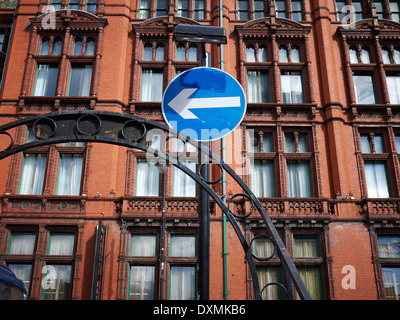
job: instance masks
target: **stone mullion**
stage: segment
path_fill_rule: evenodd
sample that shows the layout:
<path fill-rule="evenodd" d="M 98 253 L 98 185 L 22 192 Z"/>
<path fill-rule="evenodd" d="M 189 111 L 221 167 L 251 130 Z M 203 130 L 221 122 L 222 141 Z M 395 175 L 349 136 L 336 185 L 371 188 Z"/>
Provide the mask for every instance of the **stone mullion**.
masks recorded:
<path fill-rule="evenodd" d="M 129 233 L 125 224 L 121 225 L 120 250 L 118 260 L 118 270 L 117 289 L 116 300 L 125 300 L 127 296 L 126 294 L 127 282 L 129 282 L 128 275 L 129 271 L 129 267 L 128 263 L 126 259 L 128 250 Z"/>
<path fill-rule="evenodd" d="M 72 284 L 72 300 L 80 300 L 81 298 L 81 288 L 79 287 L 81 276 L 80 278 L 81 271 L 82 257 L 82 253 L 84 225 L 80 225 L 78 228 L 77 239 L 77 245 L 75 255 L 75 259 L 73 275 Z"/>
<path fill-rule="evenodd" d="M 99 30 L 97 42 L 97 50 L 95 54 L 95 61 L 93 67 L 93 78 L 90 95 L 93 97 L 97 97 L 100 76 L 101 64 L 101 60 L 104 42 L 103 36 L 104 32 L 103 28 L 100 28 Z"/>
<path fill-rule="evenodd" d="M 382 50 L 381 46 L 379 42 L 379 36 L 375 36 L 374 40 L 375 48 L 377 55 L 377 62 L 379 77 L 379 79 L 381 83 L 382 91 L 381 89 L 384 104 L 389 104 L 390 102 L 389 94 L 386 79 L 386 74 L 384 68 L 383 60 L 382 55 Z"/>
<path fill-rule="evenodd" d="M 40 37 L 37 32 L 37 28 L 33 27 L 32 35 L 30 45 L 28 53 L 27 64 L 25 75 L 22 86 L 21 96 L 27 96 L 33 94 L 34 83 L 35 78 L 36 62 L 33 57 L 36 53 L 40 44 Z"/>
<path fill-rule="evenodd" d="M 62 96 L 67 94 L 68 88 L 69 62 L 67 59 L 67 55 L 71 52 L 71 38 L 70 29 L 71 28 L 67 27 L 65 33 L 63 49 L 61 57 L 61 59 L 59 67 L 59 73 L 57 86 L 56 93 L 57 96 Z"/>
<path fill-rule="evenodd" d="M 272 88 L 273 86 L 275 89 L 275 94 L 273 98 L 274 98 L 272 102 L 280 103 L 282 102 L 281 81 L 281 74 L 280 69 L 278 65 L 279 59 L 279 48 L 276 40 L 276 36 L 272 34 L 271 38 L 273 55 L 272 56 L 272 60 L 273 76 L 274 76 Z"/>
<path fill-rule="evenodd" d="M 345 72 L 347 79 L 347 84 L 348 92 L 350 99 L 350 105 L 352 105 L 356 103 L 355 93 L 354 88 L 353 75 L 351 67 L 349 51 L 349 46 L 346 40 L 347 39 L 344 35 L 342 39 L 343 43 L 343 46 L 345 62 Z"/>

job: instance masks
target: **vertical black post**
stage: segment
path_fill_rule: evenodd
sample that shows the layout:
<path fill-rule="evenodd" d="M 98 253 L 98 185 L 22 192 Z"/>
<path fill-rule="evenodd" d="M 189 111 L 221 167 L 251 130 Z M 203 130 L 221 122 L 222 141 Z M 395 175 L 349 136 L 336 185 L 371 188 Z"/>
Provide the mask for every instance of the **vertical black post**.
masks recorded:
<path fill-rule="evenodd" d="M 208 193 L 201 187 L 199 195 L 199 253 L 198 257 L 199 261 L 199 282 L 200 300 L 209 300 L 209 263 L 210 255 L 209 257 L 210 249 L 210 220 L 209 215 L 210 201 Z M 209 182 L 209 159 L 205 152 L 200 152 L 199 161 L 200 159 L 200 176 Z M 208 146 L 209 142 L 202 142 L 202 145 Z"/>
<path fill-rule="evenodd" d="M 199 195 L 199 210 L 198 214 L 199 218 L 199 252 L 198 256 L 199 262 L 199 286 L 200 300 L 209 300 L 209 274 L 210 254 L 209 256 L 210 248 L 210 220 L 209 216 L 210 200 L 208 193 L 202 188 L 200 188 Z M 209 142 L 202 142 L 202 147 L 199 156 L 200 176 L 208 182 L 210 175 L 209 170 L 209 155 L 203 151 L 203 146 L 208 149 L 209 145 Z M 205 44 L 203 42 L 202 47 L 202 58 L 200 64 L 202 66 L 208 66 Z"/>

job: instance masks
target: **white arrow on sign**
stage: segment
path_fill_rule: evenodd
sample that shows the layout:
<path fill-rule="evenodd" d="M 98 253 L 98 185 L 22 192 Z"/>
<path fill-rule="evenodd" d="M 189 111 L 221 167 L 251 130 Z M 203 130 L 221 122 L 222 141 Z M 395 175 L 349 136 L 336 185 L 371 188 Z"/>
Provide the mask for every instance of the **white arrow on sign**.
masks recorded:
<path fill-rule="evenodd" d="M 167 104 L 184 119 L 197 119 L 199 118 L 188 109 L 218 108 L 239 107 L 241 106 L 240 97 L 230 97 L 196 98 L 188 99 L 192 94 L 198 90 L 197 88 L 192 88 L 188 89 L 184 89 L 173 99 Z"/>

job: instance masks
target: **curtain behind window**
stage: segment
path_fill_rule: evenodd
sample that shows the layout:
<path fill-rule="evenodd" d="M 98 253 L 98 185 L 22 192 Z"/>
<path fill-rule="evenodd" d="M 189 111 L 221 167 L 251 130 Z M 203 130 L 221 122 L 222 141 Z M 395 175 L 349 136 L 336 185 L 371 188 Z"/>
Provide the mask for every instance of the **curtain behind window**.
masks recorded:
<path fill-rule="evenodd" d="M 189 266 L 171 266 L 170 271 L 170 300 L 195 300 L 196 296 L 195 277 L 195 267 Z"/>
<path fill-rule="evenodd" d="M 73 255 L 74 249 L 74 242 L 75 238 L 74 234 L 51 234 L 48 254 L 51 255 Z"/>
<path fill-rule="evenodd" d="M 257 273 L 260 285 L 260 289 L 264 288 L 265 285 L 272 282 L 276 282 L 281 283 L 280 271 L 280 267 L 276 266 L 266 266 L 264 267 L 257 267 Z M 271 285 L 264 289 L 262 296 L 262 300 L 278 300 L 282 298 L 282 290 L 279 286 Z"/>
<path fill-rule="evenodd" d="M 54 96 L 56 88 L 58 71 L 58 68 L 59 67 L 45 64 L 39 64 L 36 74 L 35 88 L 33 94 L 35 96 Z"/>
<path fill-rule="evenodd" d="M 388 181 L 386 173 L 386 167 L 384 163 L 365 162 L 365 173 L 367 186 L 368 196 L 370 198 L 386 198 L 390 197 Z"/>
<path fill-rule="evenodd" d="M 162 100 L 163 84 L 163 73 L 158 71 L 148 70 L 143 70 L 142 73 L 141 96 L 141 101 L 146 101 L 151 102 L 149 101 L 159 102 Z"/>
<path fill-rule="evenodd" d="M 248 85 L 248 103 L 265 103 L 270 101 L 269 83 L 268 73 L 259 71 L 248 71 L 247 74 L 248 82 L 247 87 Z"/>
<path fill-rule="evenodd" d="M 22 169 L 20 181 L 19 194 L 41 195 L 43 190 L 43 186 L 45 174 L 46 162 L 47 156 L 44 154 L 26 154 L 24 157 L 24 161 Z"/>
<path fill-rule="evenodd" d="M 254 194 L 258 197 L 276 197 L 275 191 L 274 162 L 266 160 L 255 160 L 252 165 L 251 170 L 251 187 Z"/>
<path fill-rule="evenodd" d="M 311 177 L 310 166 L 309 162 L 305 161 L 287 161 L 288 185 L 288 191 L 289 197 L 312 197 L 312 192 Z"/>
<path fill-rule="evenodd" d="M 13 254 L 30 255 L 34 253 L 34 248 L 36 236 L 35 234 L 16 233 L 12 233 L 11 238 L 11 243 L 8 254 Z"/>
<path fill-rule="evenodd" d="M 132 235 L 131 244 L 131 256 L 144 256 L 148 257 L 157 255 L 156 254 L 156 241 L 157 239 L 155 235 Z"/>
<path fill-rule="evenodd" d="M 69 96 L 89 96 L 90 92 L 92 73 L 92 65 L 85 65 L 83 66 L 72 66 L 71 71 L 69 90 Z"/>
<path fill-rule="evenodd" d="M 302 83 L 301 73 L 297 72 L 283 72 L 281 76 L 282 87 L 282 91 L 283 103 L 304 103 Z"/>
<path fill-rule="evenodd" d="M 83 162 L 83 155 L 77 154 L 62 154 L 60 157 L 58 172 L 56 191 L 56 195 L 79 195 L 80 193 L 81 182 Z"/>
<path fill-rule="evenodd" d="M 195 257 L 196 255 L 196 237 L 192 235 L 187 236 L 181 235 L 180 235 L 171 236 L 170 252 L 170 256 L 173 257 Z"/>
<path fill-rule="evenodd" d="M 196 197 L 196 181 L 194 180 L 188 175 L 184 172 L 178 168 L 174 167 L 173 170 L 173 196 L 186 197 Z M 181 163 L 192 171 L 196 173 L 196 162 L 186 161 Z"/>
<path fill-rule="evenodd" d="M 389 94 L 390 102 L 392 104 L 400 104 L 400 76 L 386 76 L 388 90 Z"/>
<path fill-rule="evenodd" d="M 136 196 L 159 196 L 159 171 L 155 165 L 148 162 L 144 160 L 138 160 L 137 165 L 136 191 Z"/>
<path fill-rule="evenodd" d="M 155 266 L 131 266 L 130 275 L 129 300 L 153 300 L 155 296 Z"/>

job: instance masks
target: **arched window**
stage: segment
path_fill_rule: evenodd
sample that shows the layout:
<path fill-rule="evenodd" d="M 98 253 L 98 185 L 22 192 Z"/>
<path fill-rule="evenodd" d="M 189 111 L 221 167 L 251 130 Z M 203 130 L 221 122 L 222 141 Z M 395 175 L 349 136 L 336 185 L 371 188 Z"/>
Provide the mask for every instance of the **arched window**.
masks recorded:
<path fill-rule="evenodd" d="M 160 43 L 161 44 L 157 44 L 156 48 L 155 61 L 163 61 L 164 59 L 164 54 L 165 50 L 164 49 L 164 45 Z"/>
<path fill-rule="evenodd" d="M 191 44 L 189 47 L 188 56 L 188 61 L 198 61 L 198 49 L 196 45 L 195 44 Z"/>
<path fill-rule="evenodd" d="M 387 47 L 383 47 L 385 48 L 382 48 L 382 53 L 383 63 L 386 64 L 390 64 L 392 63 L 390 57 L 390 52 L 388 48 Z"/>
<path fill-rule="evenodd" d="M 87 55 L 94 55 L 95 49 L 95 40 L 93 38 L 90 38 L 87 40 L 85 53 Z"/>
<path fill-rule="evenodd" d="M 47 55 L 49 54 L 50 42 L 49 38 L 47 37 L 46 37 L 42 39 L 40 50 L 40 54 L 43 55 Z"/>
<path fill-rule="evenodd" d="M 62 50 L 62 39 L 60 38 L 55 38 L 53 45 L 52 55 L 60 55 Z"/>
<path fill-rule="evenodd" d="M 282 63 L 289 62 L 288 55 L 288 51 L 286 47 L 287 46 L 280 46 L 279 49 L 279 62 L 284 62 Z"/>
<path fill-rule="evenodd" d="M 350 47 L 349 51 L 350 59 L 350 63 L 355 64 L 359 63 L 357 53 L 357 48 L 355 47 Z"/>
<path fill-rule="evenodd" d="M 246 50 L 246 61 L 249 62 L 254 62 L 256 61 L 255 54 L 255 49 L 253 45 L 247 45 Z"/>
<path fill-rule="evenodd" d="M 298 47 L 297 46 L 293 46 L 291 49 L 291 62 L 294 63 L 300 63 L 300 51 Z"/>
<path fill-rule="evenodd" d="M 143 60 L 146 61 L 151 61 L 152 59 L 152 45 L 150 43 L 146 43 L 144 46 L 143 53 Z"/>
<path fill-rule="evenodd" d="M 183 44 L 179 44 L 176 48 L 176 61 L 185 61 L 185 46 Z"/>
<path fill-rule="evenodd" d="M 363 47 L 361 51 L 361 62 L 365 64 L 370 64 L 371 62 L 370 56 L 370 52 L 368 47 Z"/>
<path fill-rule="evenodd" d="M 82 53 L 83 43 L 82 38 L 76 38 L 74 44 L 74 50 L 73 54 L 76 55 L 81 55 Z"/>
<path fill-rule="evenodd" d="M 262 46 L 259 46 L 258 52 L 258 56 L 259 62 L 266 62 L 268 61 L 268 57 L 267 48 L 265 45 L 260 45 Z"/>

